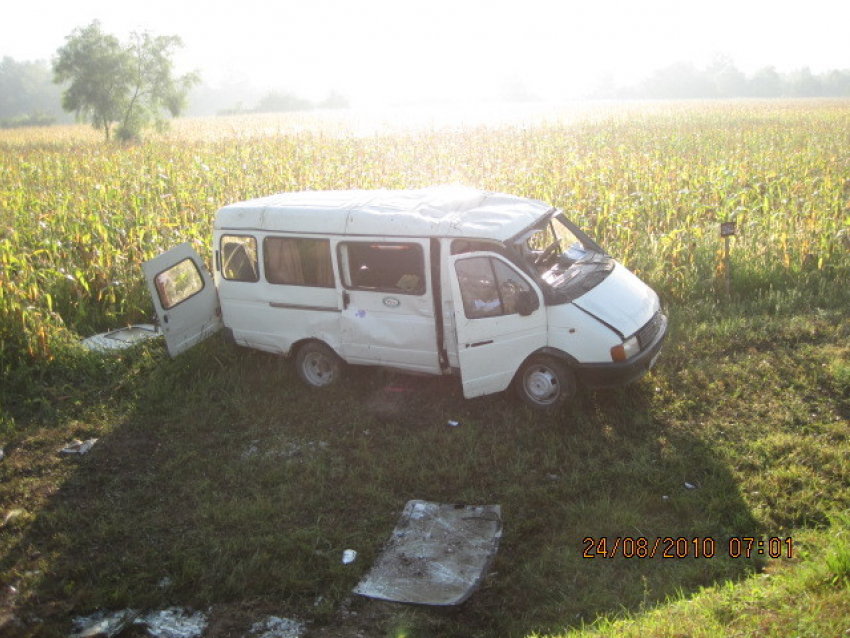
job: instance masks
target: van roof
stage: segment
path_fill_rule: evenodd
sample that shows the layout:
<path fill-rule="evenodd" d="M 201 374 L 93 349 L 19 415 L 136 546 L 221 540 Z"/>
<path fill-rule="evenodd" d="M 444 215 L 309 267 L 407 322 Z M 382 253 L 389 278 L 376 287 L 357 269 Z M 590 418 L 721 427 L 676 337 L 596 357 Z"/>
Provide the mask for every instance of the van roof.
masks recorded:
<path fill-rule="evenodd" d="M 375 236 L 488 238 L 504 241 L 530 227 L 553 208 L 547 204 L 527 198 L 457 186 L 441 186 L 414 190 L 364 190 L 288 192 L 228 205 L 217 211 L 215 225 L 217 229 L 240 230 L 262 230 L 301 233 Z"/>

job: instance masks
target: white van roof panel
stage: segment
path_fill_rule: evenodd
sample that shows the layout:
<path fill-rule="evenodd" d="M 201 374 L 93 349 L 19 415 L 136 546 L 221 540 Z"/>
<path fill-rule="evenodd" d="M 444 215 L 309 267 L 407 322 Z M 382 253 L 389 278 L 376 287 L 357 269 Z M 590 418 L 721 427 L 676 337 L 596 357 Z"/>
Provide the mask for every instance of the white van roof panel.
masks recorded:
<path fill-rule="evenodd" d="M 370 190 L 289 192 L 227 205 L 219 210 L 216 216 L 215 228 L 232 230 L 249 229 L 301 233 L 384 236 L 493 238 L 502 241 L 507 240 L 533 224 L 553 208 L 542 202 L 511 195 L 455 186 L 441 186 L 414 190 Z"/>

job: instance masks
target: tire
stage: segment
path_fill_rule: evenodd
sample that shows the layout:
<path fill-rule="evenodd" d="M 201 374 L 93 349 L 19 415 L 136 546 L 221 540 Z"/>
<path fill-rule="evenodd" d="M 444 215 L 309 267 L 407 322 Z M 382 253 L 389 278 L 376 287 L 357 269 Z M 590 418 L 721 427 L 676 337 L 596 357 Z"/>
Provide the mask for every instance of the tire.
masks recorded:
<path fill-rule="evenodd" d="M 314 388 L 326 388 L 337 382 L 342 374 L 342 362 L 335 352 L 323 343 L 313 341 L 306 343 L 298 350 L 295 363 L 298 376 L 308 386 Z"/>
<path fill-rule="evenodd" d="M 575 395 L 576 387 L 575 377 L 572 371 L 566 363 L 556 358 L 543 355 L 538 355 L 530 358 L 522 366 L 515 380 L 515 388 L 521 399 L 533 409 L 549 412 L 556 412 Z"/>

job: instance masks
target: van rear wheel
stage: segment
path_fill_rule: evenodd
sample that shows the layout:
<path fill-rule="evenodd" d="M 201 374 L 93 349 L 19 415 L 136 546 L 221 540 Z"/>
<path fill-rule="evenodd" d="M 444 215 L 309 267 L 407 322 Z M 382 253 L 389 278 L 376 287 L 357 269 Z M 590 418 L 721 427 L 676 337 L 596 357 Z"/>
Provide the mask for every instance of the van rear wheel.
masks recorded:
<path fill-rule="evenodd" d="M 515 388 L 521 399 L 528 405 L 534 409 L 553 412 L 559 409 L 575 395 L 576 387 L 575 376 L 567 364 L 556 358 L 543 355 L 538 355 L 531 358 L 524 364 L 515 380 Z"/>
<path fill-rule="evenodd" d="M 310 342 L 303 345 L 298 351 L 296 357 L 296 371 L 303 382 L 307 385 L 314 388 L 325 388 L 335 383 L 342 374 L 342 360 L 327 346 L 318 342 Z"/>

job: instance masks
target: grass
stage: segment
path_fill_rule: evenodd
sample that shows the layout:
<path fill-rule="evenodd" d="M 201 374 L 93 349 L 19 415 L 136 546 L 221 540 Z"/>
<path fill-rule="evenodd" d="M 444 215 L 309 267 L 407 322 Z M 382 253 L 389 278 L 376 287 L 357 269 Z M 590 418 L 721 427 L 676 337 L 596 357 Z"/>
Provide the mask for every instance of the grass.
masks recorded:
<path fill-rule="evenodd" d="M 78 140 L 4 140 L 0 214 L 11 218 L 3 228 L 2 372 L 0 440 L 6 456 L 0 463 L 0 628 L 11 635 L 67 636 L 71 618 L 100 609 L 190 607 L 211 610 L 210 636 L 241 635 L 264 614 L 302 618 L 316 635 L 439 636 L 566 636 L 837 635 L 850 625 L 848 551 L 850 377 L 848 259 L 839 231 L 847 226 L 847 104 L 827 102 L 776 109 L 685 105 L 535 128 L 416 133 L 404 147 L 391 137 L 274 135 L 246 145 L 240 138 L 164 140 L 125 149 Z M 187 236 L 201 243 L 214 203 L 286 187 L 288 174 L 297 187 L 409 185 L 458 177 L 482 185 L 574 203 L 601 242 L 664 293 L 672 318 L 671 336 L 655 372 L 627 390 L 584 392 L 558 417 L 542 418 L 508 395 L 463 400 L 457 379 L 403 378 L 378 370 L 351 370 L 345 384 L 326 393 L 307 392 L 299 383 L 289 361 L 214 340 L 172 361 L 155 342 L 106 359 L 72 347 L 74 335 L 147 314 L 137 261 Z M 457 610 L 404 607 L 352 597 L 350 590 L 376 557 L 408 499 L 501 504 L 505 528 L 499 552 L 479 591 Z M 711 538 L 716 550 L 713 558 L 583 558 L 584 538 Z M 741 232 L 734 245 L 733 295 L 727 299 L 717 284 L 716 219 L 736 212 Z M 793 538 L 793 557 L 729 557 L 729 538 Z M 81 459 L 56 455 L 69 440 L 96 438 L 97 446 Z M 343 566 L 342 551 L 356 548 L 358 561 Z"/>

